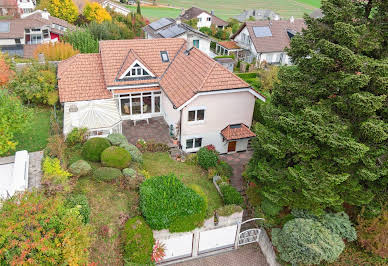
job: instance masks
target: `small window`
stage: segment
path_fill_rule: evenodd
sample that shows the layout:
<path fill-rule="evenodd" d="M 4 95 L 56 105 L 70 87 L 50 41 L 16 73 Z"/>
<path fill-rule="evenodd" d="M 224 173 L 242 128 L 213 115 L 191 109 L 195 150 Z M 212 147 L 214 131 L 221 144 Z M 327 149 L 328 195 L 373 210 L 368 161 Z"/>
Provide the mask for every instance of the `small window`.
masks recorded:
<path fill-rule="evenodd" d="M 233 129 L 241 128 L 241 124 L 233 124 L 235 125 L 230 125 L 230 128 Z"/>
<path fill-rule="evenodd" d="M 189 111 L 188 117 L 188 121 L 195 121 L 195 113 L 197 112 L 193 111 Z"/>
<path fill-rule="evenodd" d="M 150 74 L 137 63 L 128 71 L 128 73 L 124 76 L 127 77 L 143 77 L 150 76 Z"/>
<path fill-rule="evenodd" d="M 169 58 L 168 53 L 167 51 L 161 51 L 160 54 L 161 54 L 162 62 L 169 62 Z"/>
<path fill-rule="evenodd" d="M 192 139 L 187 139 L 186 142 L 186 149 L 201 148 L 202 146 L 202 138 L 194 138 Z"/>
<path fill-rule="evenodd" d="M 20 44 L 21 43 L 20 39 L 15 39 L 15 44 Z"/>
<path fill-rule="evenodd" d="M 199 40 L 193 40 L 193 46 L 197 48 L 199 48 Z"/>
<path fill-rule="evenodd" d="M 206 111 L 202 110 L 198 110 L 197 113 L 197 120 L 204 120 L 204 112 Z"/>
<path fill-rule="evenodd" d="M 202 147 L 202 138 L 196 138 L 195 141 L 195 148 L 199 148 Z"/>
<path fill-rule="evenodd" d="M 204 120 L 205 110 L 203 109 L 198 109 L 200 110 L 196 110 L 190 111 L 188 113 L 188 121 L 192 122 L 195 121 L 202 121 Z"/>
<path fill-rule="evenodd" d="M 186 149 L 192 149 L 193 147 L 193 139 L 190 139 L 186 140 Z"/>
<path fill-rule="evenodd" d="M 209 17 L 208 16 L 207 21 L 211 21 L 211 17 Z"/>

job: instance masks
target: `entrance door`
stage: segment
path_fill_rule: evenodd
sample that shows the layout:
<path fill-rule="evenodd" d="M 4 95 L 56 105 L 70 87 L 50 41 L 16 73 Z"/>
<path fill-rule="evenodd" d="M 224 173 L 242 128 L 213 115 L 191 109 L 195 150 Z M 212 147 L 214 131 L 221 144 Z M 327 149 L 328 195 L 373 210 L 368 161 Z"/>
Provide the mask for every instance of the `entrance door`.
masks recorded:
<path fill-rule="evenodd" d="M 228 145 L 228 153 L 231 152 L 235 152 L 236 150 L 236 141 L 231 141 L 233 142 L 229 142 Z"/>

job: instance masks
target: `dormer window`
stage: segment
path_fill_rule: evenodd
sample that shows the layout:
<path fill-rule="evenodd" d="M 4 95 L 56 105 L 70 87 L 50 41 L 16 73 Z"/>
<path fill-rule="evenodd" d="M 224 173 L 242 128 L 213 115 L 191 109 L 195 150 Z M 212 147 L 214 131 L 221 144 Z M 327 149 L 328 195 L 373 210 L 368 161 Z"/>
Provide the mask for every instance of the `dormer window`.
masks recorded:
<path fill-rule="evenodd" d="M 150 76 L 150 74 L 137 63 L 136 63 L 125 76 L 126 77 L 139 77 Z"/>
<path fill-rule="evenodd" d="M 167 51 L 161 51 L 160 54 L 161 54 L 162 62 L 169 62 L 169 58 L 168 53 Z"/>

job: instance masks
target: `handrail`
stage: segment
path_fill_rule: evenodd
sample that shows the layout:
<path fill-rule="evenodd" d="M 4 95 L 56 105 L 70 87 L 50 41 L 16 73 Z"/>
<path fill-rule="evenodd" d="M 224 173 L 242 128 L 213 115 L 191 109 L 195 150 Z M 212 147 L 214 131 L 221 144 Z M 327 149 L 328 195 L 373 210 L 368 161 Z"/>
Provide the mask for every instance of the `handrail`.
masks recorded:
<path fill-rule="evenodd" d="M 241 225 L 245 223 L 257 220 L 264 220 L 264 218 L 252 218 L 243 222 L 240 222 L 240 226 Z"/>

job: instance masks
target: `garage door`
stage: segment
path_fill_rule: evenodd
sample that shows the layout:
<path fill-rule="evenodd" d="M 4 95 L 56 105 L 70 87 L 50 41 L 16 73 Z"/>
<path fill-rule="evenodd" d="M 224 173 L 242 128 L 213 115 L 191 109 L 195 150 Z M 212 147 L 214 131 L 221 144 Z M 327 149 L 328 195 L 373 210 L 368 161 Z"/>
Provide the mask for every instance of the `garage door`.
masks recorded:
<path fill-rule="evenodd" d="M 234 246 L 237 230 L 237 225 L 232 225 L 234 226 L 230 226 L 216 229 L 202 232 L 200 233 L 199 248 L 199 253 L 204 253 L 219 249 L 230 247 Z"/>
<path fill-rule="evenodd" d="M 161 242 L 165 244 L 165 257 L 163 257 L 163 261 L 181 258 L 188 257 L 192 256 L 192 252 L 193 234 L 187 234 L 179 236 L 176 237 L 161 241 Z"/>

